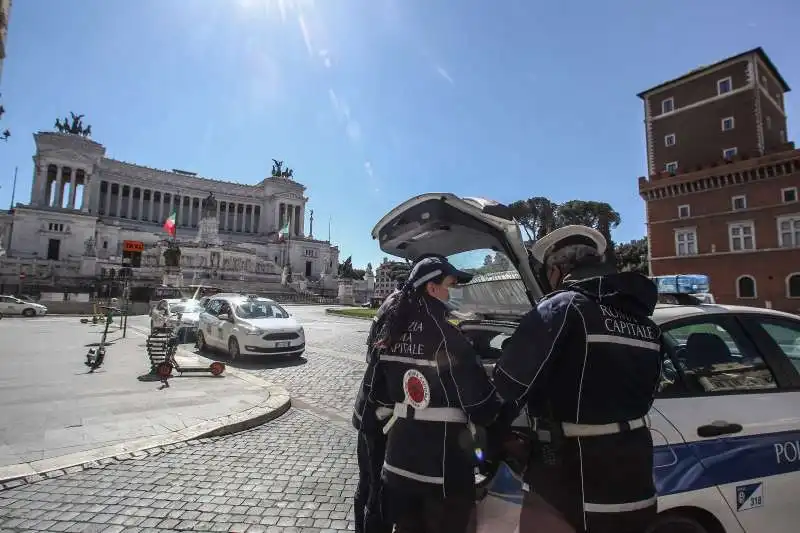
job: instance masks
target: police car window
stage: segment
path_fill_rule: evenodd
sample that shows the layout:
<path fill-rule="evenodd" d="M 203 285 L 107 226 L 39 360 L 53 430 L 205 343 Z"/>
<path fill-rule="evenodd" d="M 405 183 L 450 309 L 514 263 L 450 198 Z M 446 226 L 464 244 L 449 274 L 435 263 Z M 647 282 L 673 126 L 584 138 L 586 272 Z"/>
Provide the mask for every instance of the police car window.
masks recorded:
<path fill-rule="evenodd" d="M 665 364 L 662 380 L 671 372 L 676 384 L 679 377 L 686 392 L 699 394 L 720 392 L 747 391 L 778 388 L 773 374 L 760 356 L 749 349 L 743 347 L 725 327 L 712 322 L 697 322 L 672 328 L 666 327 L 663 334 L 670 353 L 669 364 Z"/>
<path fill-rule="evenodd" d="M 218 315 L 222 305 L 222 300 L 212 300 L 208 305 L 206 309 L 207 313 L 215 316 Z"/>
<path fill-rule="evenodd" d="M 800 325 L 794 326 L 783 324 L 760 322 L 761 327 L 766 331 L 792 363 L 796 369 L 800 372 Z"/>
<path fill-rule="evenodd" d="M 278 305 L 271 302 L 254 300 L 241 303 L 235 307 L 235 312 L 238 317 L 245 319 L 274 318 L 287 318 L 289 314 Z"/>

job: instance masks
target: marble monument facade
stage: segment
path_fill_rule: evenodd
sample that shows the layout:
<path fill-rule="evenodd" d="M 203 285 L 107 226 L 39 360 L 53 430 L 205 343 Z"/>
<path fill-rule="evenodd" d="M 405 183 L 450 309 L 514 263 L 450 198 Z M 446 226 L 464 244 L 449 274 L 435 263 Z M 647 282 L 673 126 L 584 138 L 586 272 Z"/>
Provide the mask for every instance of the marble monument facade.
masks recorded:
<path fill-rule="evenodd" d="M 140 253 L 141 265 L 133 274 L 142 281 L 160 278 L 153 270 L 164 265 L 160 253 L 168 237 L 163 228 L 164 221 L 174 212 L 176 216 L 176 238 L 182 248 L 181 265 L 186 281 L 234 279 L 269 282 L 279 281 L 282 271 L 289 265 L 294 279 L 314 280 L 337 271 L 339 250 L 328 242 L 306 237 L 304 221 L 307 201 L 304 186 L 280 171 L 279 161 L 278 172 L 253 185 L 206 178 L 181 170 L 161 170 L 107 158 L 105 146 L 83 136 L 66 133 L 41 132 L 34 135 L 36 150 L 30 204 L 15 206 L 12 215 L 0 216 L 0 247 L 7 253 L 0 261 L 0 277 L 33 275 L 57 270 L 62 277 L 98 277 L 104 269 L 120 267 L 131 252 Z M 288 225 L 290 238 L 278 243 L 278 231 Z"/>

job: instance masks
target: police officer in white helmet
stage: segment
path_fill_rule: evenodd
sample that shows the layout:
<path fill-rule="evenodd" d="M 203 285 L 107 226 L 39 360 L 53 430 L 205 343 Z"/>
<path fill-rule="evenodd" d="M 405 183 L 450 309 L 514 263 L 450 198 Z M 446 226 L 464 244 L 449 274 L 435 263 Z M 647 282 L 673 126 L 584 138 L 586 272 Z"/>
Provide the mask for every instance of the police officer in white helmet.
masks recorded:
<path fill-rule="evenodd" d="M 554 231 L 536 242 L 531 254 L 543 267 L 541 279 L 555 290 L 525 316 L 505 347 L 494 371 L 494 383 L 500 397 L 521 407 L 526 404 L 534 432 L 525 478 L 525 491 L 519 531 L 615 533 L 643 533 L 656 514 L 656 493 L 652 476 L 653 462 L 652 440 L 645 418 L 652 404 L 661 373 L 660 331 L 650 318 L 657 302 L 656 284 L 640 273 L 618 272 L 615 266 L 604 262 L 607 240 L 596 230 L 583 226 L 567 226 Z"/>

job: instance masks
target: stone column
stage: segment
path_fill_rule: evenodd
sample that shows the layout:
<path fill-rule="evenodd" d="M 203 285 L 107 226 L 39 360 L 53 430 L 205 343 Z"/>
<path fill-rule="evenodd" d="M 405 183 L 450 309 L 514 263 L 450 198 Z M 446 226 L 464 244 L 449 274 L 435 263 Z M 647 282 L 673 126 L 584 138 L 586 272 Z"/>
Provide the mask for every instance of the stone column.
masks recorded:
<path fill-rule="evenodd" d="M 164 203 L 165 199 L 163 191 L 159 191 L 158 214 L 159 214 L 158 221 L 163 223 L 165 221 L 164 214 Z"/>
<path fill-rule="evenodd" d="M 122 195 L 123 195 L 123 185 L 120 183 L 118 183 L 118 193 L 116 211 L 116 217 L 119 218 L 121 217 Z"/>
<path fill-rule="evenodd" d="M 240 204 L 238 203 L 234 203 L 233 218 L 233 226 L 232 231 L 235 232 L 238 230 L 238 209 Z"/>
<path fill-rule="evenodd" d="M 59 165 L 57 175 L 56 182 L 55 201 L 53 207 L 61 208 L 63 204 L 63 188 L 64 184 L 63 179 L 63 167 Z"/>
<path fill-rule="evenodd" d="M 298 204 L 294 209 L 295 213 L 295 236 L 300 236 L 302 232 L 302 227 L 301 208 Z"/>
<path fill-rule="evenodd" d="M 141 220 L 145 220 L 143 214 L 144 216 L 144 189 L 140 188 L 139 189 L 140 193 L 139 208 L 137 215 L 137 219 L 141 221 Z"/>
<path fill-rule="evenodd" d="M 68 209 L 75 209 L 76 192 L 77 178 L 77 170 L 72 168 L 70 178 L 70 190 L 68 202 Z"/>
<path fill-rule="evenodd" d="M 218 229 L 221 229 L 222 224 L 221 223 L 221 204 L 222 202 L 218 200 L 216 203 L 217 211 L 216 209 L 216 214 L 218 226 Z"/>
<path fill-rule="evenodd" d="M 194 210 L 194 200 L 195 198 L 190 196 L 189 199 L 189 206 L 188 221 L 187 225 L 188 227 L 192 227 L 193 222 Z"/>
<path fill-rule="evenodd" d="M 148 189 L 147 192 L 149 192 L 148 209 L 148 211 L 146 221 L 150 222 L 151 220 L 152 222 L 153 215 L 154 205 L 153 207 L 154 201 L 154 195 L 153 191 Z"/>
<path fill-rule="evenodd" d="M 81 212 L 89 212 L 90 208 L 90 200 L 91 196 L 90 191 L 90 177 L 88 172 L 85 169 L 83 172 L 82 187 L 83 185 L 82 195 Z"/>
<path fill-rule="evenodd" d="M 280 230 L 281 224 L 280 215 L 281 209 L 281 205 L 278 201 L 275 204 L 275 219 L 276 231 Z"/>

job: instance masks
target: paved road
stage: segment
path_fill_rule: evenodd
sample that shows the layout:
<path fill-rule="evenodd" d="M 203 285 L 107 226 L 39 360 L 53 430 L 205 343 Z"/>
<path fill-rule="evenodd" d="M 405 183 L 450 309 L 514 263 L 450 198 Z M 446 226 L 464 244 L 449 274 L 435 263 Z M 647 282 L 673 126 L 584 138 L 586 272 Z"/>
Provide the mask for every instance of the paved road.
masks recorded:
<path fill-rule="evenodd" d="M 364 340 L 370 322 L 324 315 L 324 308 L 296 306 L 289 309 L 306 327 L 308 350 L 304 359 L 298 362 L 276 362 L 242 361 L 233 364 L 288 388 L 299 406 L 275 421 L 248 432 L 197 443 L 155 455 L 109 464 L 97 469 L 69 474 L 0 492 L 0 531 L 90 531 L 131 532 L 176 530 L 203 531 L 248 531 L 319 532 L 352 530 L 351 500 L 355 482 L 354 432 L 346 423 L 363 367 Z M 146 327 L 146 318 L 131 320 L 132 326 Z"/>

